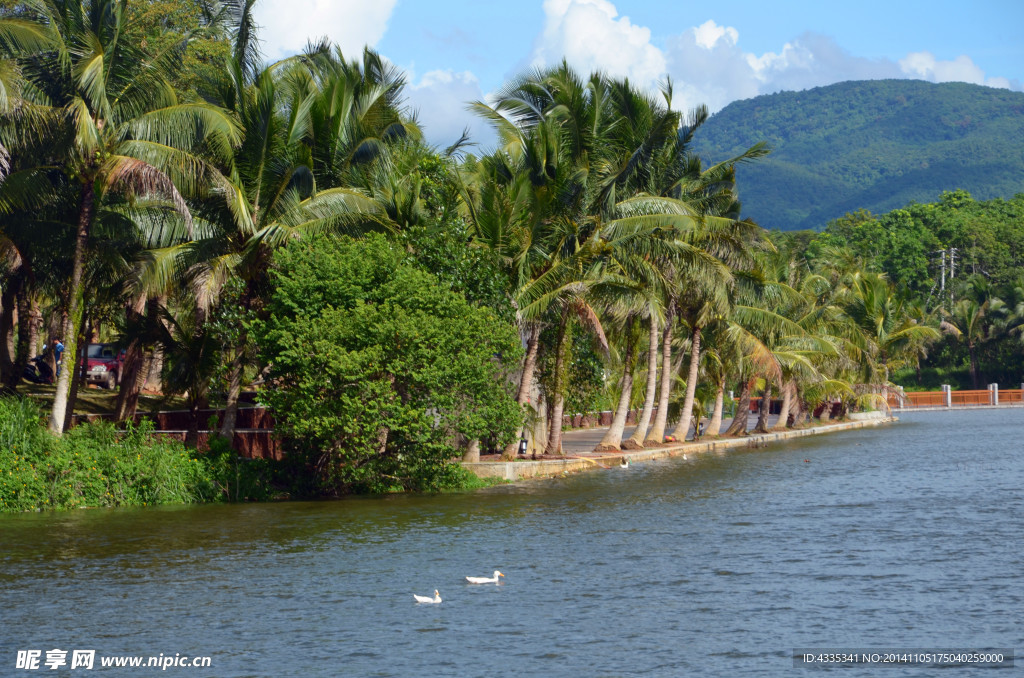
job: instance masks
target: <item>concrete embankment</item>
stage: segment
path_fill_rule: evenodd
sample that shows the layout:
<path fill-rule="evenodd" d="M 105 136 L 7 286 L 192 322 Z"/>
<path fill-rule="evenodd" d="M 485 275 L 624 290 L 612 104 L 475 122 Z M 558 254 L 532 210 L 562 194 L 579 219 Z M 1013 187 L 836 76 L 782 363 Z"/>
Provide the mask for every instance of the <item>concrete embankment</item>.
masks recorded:
<path fill-rule="evenodd" d="M 805 428 L 750 435 L 744 437 L 672 444 L 642 450 L 567 456 L 563 458 L 534 460 L 463 462 L 464 468 L 483 478 L 499 478 L 511 481 L 558 476 L 569 473 L 621 465 L 625 461 L 631 463 L 692 454 L 701 454 L 737 448 L 751 448 L 795 438 L 876 426 L 897 421 L 898 418 L 873 412 L 851 415 L 849 420 L 813 426 Z"/>

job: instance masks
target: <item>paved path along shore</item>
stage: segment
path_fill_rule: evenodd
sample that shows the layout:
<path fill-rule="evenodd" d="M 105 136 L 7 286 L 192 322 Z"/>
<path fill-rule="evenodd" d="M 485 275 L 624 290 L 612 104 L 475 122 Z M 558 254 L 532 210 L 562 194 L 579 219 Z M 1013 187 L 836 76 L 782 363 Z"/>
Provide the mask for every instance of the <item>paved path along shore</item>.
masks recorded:
<path fill-rule="evenodd" d="M 463 466 L 480 477 L 493 477 L 512 481 L 557 476 L 580 471 L 614 467 L 627 462 L 640 462 L 669 457 L 705 454 L 711 452 L 723 452 L 732 448 L 759 447 L 790 439 L 886 424 L 899 420 L 879 412 L 852 416 L 856 419 L 764 434 L 752 434 L 742 437 L 667 444 L 642 450 L 604 453 L 592 453 L 594 441 L 603 436 L 603 428 L 569 432 L 569 438 L 563 445 L 565 456 L 509 461 L 486 459 L 477 462 L 463 462 Z"/>
<path fill-rule="evenodd" d="M 580 454 L 592 452 L 607 432 L 608 427 L 594 427 L 596 428 L 567 430 L 563 432 L 563 451 L 567 454 Z M 758 416 L 755 412 L 748 417 L 748 430 L 753 429 L 756 424 Z M 625 428 L 623 439 L 628 439 L 635 429 L 634 425 Z M 778 415 L 769 415 L 769 426 L 774 426 L 778 420 Z M 722 431 L 726 429 L 731 422 L 731 417 L 723 420 Z M 674 427 L 668 427 L 669 433 Z"/>

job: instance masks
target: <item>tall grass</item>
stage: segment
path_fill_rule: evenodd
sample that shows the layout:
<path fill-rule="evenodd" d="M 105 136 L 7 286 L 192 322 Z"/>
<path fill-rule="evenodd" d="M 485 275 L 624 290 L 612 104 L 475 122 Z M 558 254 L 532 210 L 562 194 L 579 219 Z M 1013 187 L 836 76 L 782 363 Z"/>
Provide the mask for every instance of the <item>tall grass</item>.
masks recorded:
<path fill-rule="evenodd" d="M 190 503 L 218 500 L 223 494 L 207 459 L 179 442 L 153 436 L 151 423 L 119 432 L 112 424 L 102 422 L 78 426 L 61 438 L 54 437 L 43 427 L 39 410 L 32 401 L 0 397 L 0 512 L 69 508 Z"/>

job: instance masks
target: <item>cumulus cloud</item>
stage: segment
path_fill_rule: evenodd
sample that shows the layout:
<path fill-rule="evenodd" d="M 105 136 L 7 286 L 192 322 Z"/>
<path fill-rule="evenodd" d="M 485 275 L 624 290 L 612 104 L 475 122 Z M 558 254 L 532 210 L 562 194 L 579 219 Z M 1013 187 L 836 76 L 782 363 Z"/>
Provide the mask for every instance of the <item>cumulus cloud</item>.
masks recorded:
<path fill-rule="evenodd" d="M 563 57 L 573 66 L 585 72 L 600 70 L 617 77 L 627 77 L 641 83 L 652 83 L 664 75 L 666 68 L 665 58 L 661 50 L 651 44 L 651 31 L 647 28 L 633 24 L 628 17 L 619 17 L 615 5 L 607 0 L 544 0 L 545 23 L 543 32 L 536 43 L 531 59 L 534 66 L 549 66 L 560 62 Z"/>
<path fill-rule="evenodd" d="M 987 85 L 995 87 L 1004 86 L 1009 86 L 1009 81 L 1004 78 L 992 78 L 986 79 L 984 72 L 966 55 L 962 55 L 951 61 L 940 61 L 932 54 L 928 52 L 918 52 L 909 54 L 898 62 L 902 71 L 911 77 L 938 82 L 946 82 L 953 81 Z"/>
<path fill-rule="evenodd" d="M 713 20 L 709 20 L 692 30 L 697 46 L 710 50 L 721 41 L 734 45 L 738 42 L 739 35 L 737 30 L 731 27 L 724 27 L 718 26 Z"/>
<path fill-rule="evenodd" d="M 327 36 L 336 44 L 340 46 L 345 54 L 354 56 L 363 49 L 364 45 L 374 46 L 383 36 L 397 0 L 377 0 L 370 2 L 359 0 L 307 0 L 299 6 L 294 0 L 262 0 L 255 8 L 255 20 L 260 26 L 259 36 L 263 44 L 263 52 L 272 60 L 300 52 L 309 40 Z"/>
<path fill-rule="evenodd" d="M 443 149 L 456 141 L 465 129 L 469 129 L 472 142 L 485 149 L 495 141 L 495 136 L 486 123 L 466 109 L 470 101 L 485 101 L 485 96 L 475 75 L 467 71 L 436 70 L 425 73 L 420 80 L 406 89 L 409 105 L 418 112 L 418 119 L 428 142 Z"/>

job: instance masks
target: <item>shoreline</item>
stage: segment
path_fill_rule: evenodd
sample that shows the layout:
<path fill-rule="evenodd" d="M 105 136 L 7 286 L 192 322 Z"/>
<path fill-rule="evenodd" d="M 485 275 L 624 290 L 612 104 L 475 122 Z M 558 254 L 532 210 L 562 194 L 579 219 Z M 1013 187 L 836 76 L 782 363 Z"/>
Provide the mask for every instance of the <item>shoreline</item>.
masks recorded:
<path fill-rule="evenodd" d="M 800 429 L 792 429 L 733 438 L 723 438 L 705 441 L 666 444 L 658 447 L 629 451 L 577 454 L 556 459 L 501 461 L 461 462 L 461 466 L 481 478 L 496 478 L 513 482 L 554 477 L 588 470 L 614 468 L 626 461 L 633 463 L 692 454 L 703 454 L 737 448 L 758 448 L 774 442 L 810 436 L 877 426 L 900 421 L 898 417 L 879 414 L 875 417 L 822 424 Z"/>

